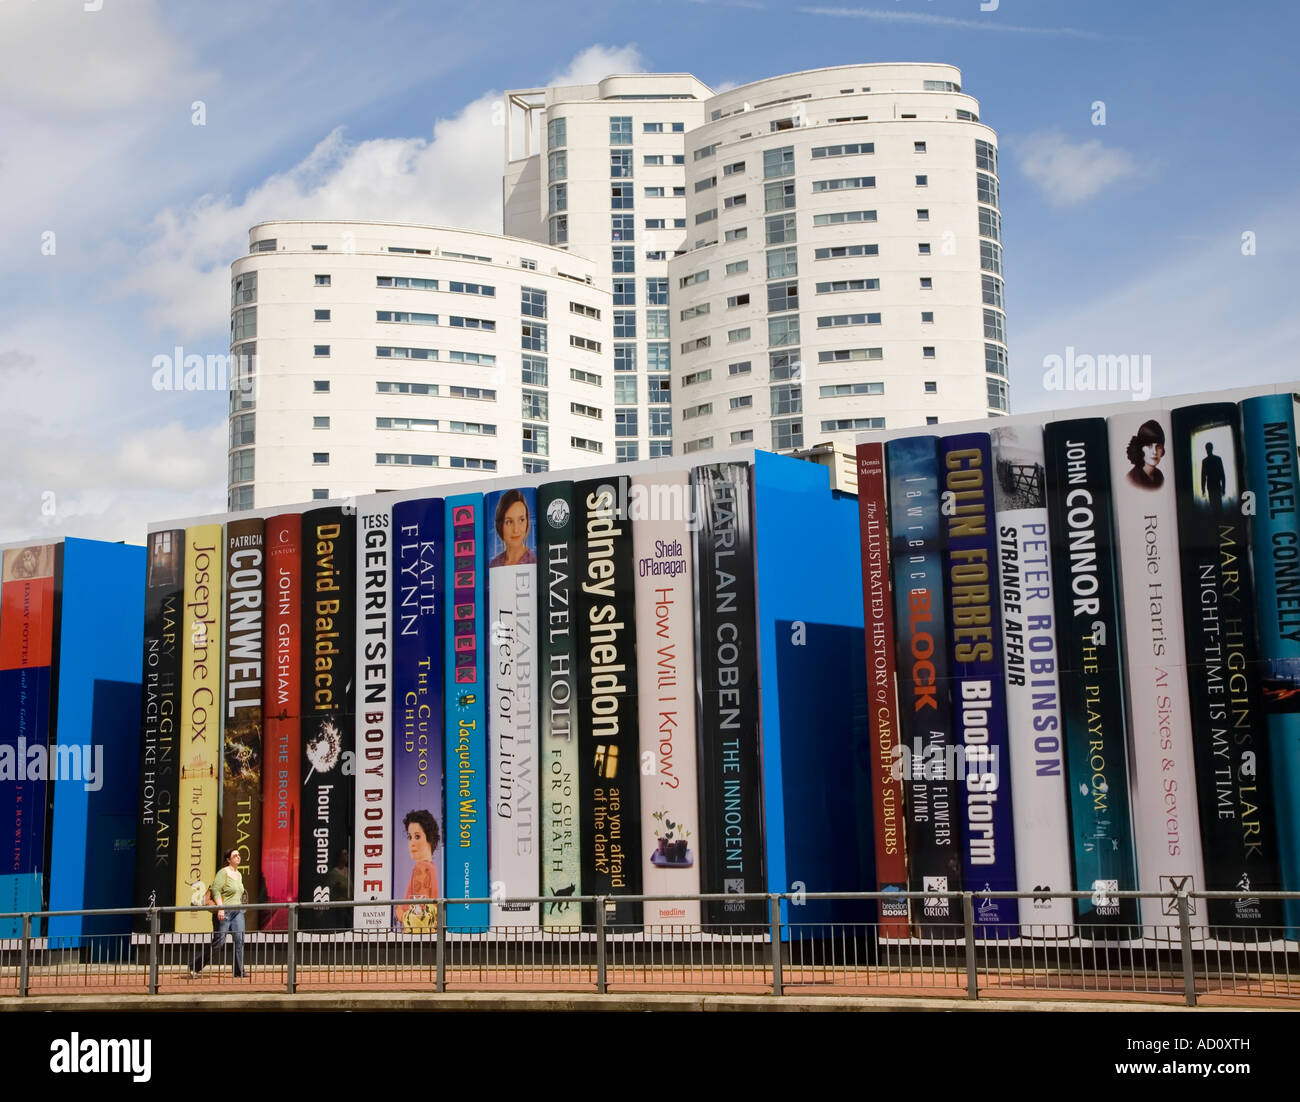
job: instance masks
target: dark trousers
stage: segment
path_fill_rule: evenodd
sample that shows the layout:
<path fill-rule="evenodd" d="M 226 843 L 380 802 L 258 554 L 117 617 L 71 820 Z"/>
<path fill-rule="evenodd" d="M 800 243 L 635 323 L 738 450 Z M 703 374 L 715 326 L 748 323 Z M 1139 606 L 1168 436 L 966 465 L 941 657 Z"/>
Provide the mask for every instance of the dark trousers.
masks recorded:
<path fill-rule="evenodd" d="M 209 945 L 205 946 L 191 964 L 191 970 L 197 974 L 209 963 L 214 952 L 222 947 L 228 932 L 233 939 L 234 951 L 233 975 L 237 978 L 244 976 L 243 959 L 243 948 L 245 929 L 244 915 L 242 910 L 224 910 L 225 918 L 219 921 L 215 932 Z"/>

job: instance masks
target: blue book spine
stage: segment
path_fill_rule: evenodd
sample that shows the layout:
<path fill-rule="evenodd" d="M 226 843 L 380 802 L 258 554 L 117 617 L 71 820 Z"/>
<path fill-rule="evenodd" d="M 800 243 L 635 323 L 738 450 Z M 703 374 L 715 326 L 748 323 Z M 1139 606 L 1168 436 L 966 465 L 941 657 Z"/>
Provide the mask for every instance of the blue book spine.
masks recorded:
<path fill-rule="evenodd" d="M 969 890 L 1016 891 L 1016 883 L 1002 635 L 995 537 L 996 532 L 990 440 L 986 432 L 947 436 L 941 441 L 942 469 L 941 515 L 946 542 L 946 572 L 955 732 L 964 751 L 963 806 L 963 874 Z M 1015 937 L 1018 905 L 1014 898 L 975 900 L 975 920 L 985 936 Z"/>
<path fill-rule="evenodd" d="M 1254 496 L 1254 513 L 1250 524 L 1254 571 L 1262 697 L 1266 712 L 1280 869 L 1283 890 L 1300 892 L 1300 709 L 1300 607 L 1300 477 L 1297 467 L 1296 394 L 1276 394 L 1247 399 L 1241 403 L 1247 486 Z M 1289 937 L 1296 938 L 1300 924 L 1300 900 L 1286 900 L 1283 909 Z"/>
<path fill-rule="evenodd" d="M 446 619 L 445 667 L 447 852 L 445 893 L 448 899 L 486 899 L 489 894 L 489 854 L 487 833 L 486 642 L 487 617 L 483 546 L 483 495 L 467 494 L 447 498 L 445 540 L 450 614 Z M 489 922 L 489 905 L 485 902 L 448 905 L 448 928 L 469 932 L 485 930 Z"/>
<path fill-rule="evenodd" d="M 896 771 L 904 785 L 909 885 L 911 891 L 954 892 L 962 890 L 960 786 L 955 775 L 955 745 L 947 653 L 943 542 L 939 498 L 938 439 L 927 436 L 888 441 L 886 448 L 889 494 L 889 508 L 901 745 Z M 923 897 L 918 916 L 923 927 L 960 925 L 961 908 L 958 900 L 936 894 Z"/>
<path fill-rule="evenodd" d="M 398 502 L 393 505 L 393 592 L 392 611 L 393 665 L 393 898 L 437 899 L 447 886 L 448 834 L 444 795 L 444 689 L 447 574 L 445 567 L 445 507 L 441 498 Z M 416 903 L 395 907 L 395 927 L 415 934 L 435 929 L 436 905 Z"/>

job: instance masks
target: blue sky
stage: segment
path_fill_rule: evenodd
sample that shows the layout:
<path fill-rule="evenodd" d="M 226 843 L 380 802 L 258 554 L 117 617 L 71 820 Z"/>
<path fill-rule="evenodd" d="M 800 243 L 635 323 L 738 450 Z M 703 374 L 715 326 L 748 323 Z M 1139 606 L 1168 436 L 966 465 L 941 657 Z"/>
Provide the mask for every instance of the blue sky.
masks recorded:
<path fill-rule="evenodd" d="M 1293 379 L 1299 331 L 1291 276 L 1300 238 L 1292 56 L 1299 19 L 1283 6 L 1192 2 L 1082 3 L 974 0 L 878 0 L 862 5 L 654 0 L 559 5 L 312 2 L 165 4 L 149 0 L 0 0 L 0 136 L 0 541 L 50 534 L 142 540 L 145 521 L 225 508 L 225 393 L 158 393 L 150 383 L 157 354 L 226 352 L 229 261 L 246 247 L 248 226 L 267 217 L 393 218 L 498 230 L 502 139 L 491 113 L 503 90 L 638 70 L 691 72 L 715 88 L 804 69 L 848 63 L 904 60 L 954 63 L 999 138 L 1014 412 L 1090 400 L 1043 389 L 1044 357 L 1076 352 L 1150 354 L 1155 395 Z M 203 101 L 204 126 L 193 125 L 195 101 Z M 1256 251 L 1244 255 L 1241 235 L 1250 232 Z"/>

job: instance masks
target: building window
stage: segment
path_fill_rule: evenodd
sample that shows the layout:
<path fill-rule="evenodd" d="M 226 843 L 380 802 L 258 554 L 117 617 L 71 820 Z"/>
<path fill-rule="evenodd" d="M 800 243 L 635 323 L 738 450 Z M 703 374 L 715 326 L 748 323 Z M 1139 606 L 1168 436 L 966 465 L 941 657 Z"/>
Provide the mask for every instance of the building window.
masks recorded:
<path fill-rule="evenodd" d="M 730 442 L 734 445 L 753 441 L 754 433 L 752 429 L 744 429 L 730 432 Z"/>
<path fill-rule="evenodd" d="M 725 165 L 723 169 L 723 173 L 724 177 L 743 173 L 745 169 L 745 162 L 741 161 Z"/>
<path fill-rule="evenodd" d="M 884 382 L 874 381 L 872 382 L 862 382 L 826 385 L 819 387 L 819 398 L 833 398 L 862 395 L 881 395 L 885 393 Z"/>
<path fill-rule="evenodd" d="M 984 173 L 977 172 L 977 201 L 984 204 L 995 207 L 999 206 L 999 192 L 997 178 Z"/>
<path fill-rule="evenodd" d="M 772 149 L 765 150 L 763 154 L 764 178 L 769 179 L 794 175 L 794 148 L 789 146 Z"/>
<path fill-rule="evenodd" d="M 703 336 L 689 341 L 683 342 L 681 346 L 681 353 L 686 354 L 710 347 L 711 339 L 709 336 Z"/>
<path fill-rule="evenodd" d="M 537 264 L 536 260 L 525 258 L 520 258 L 520 264 L 521 268 L 527 270 L 537 270 Z"/>
<path fill-rule="evenodd" d="M 927 415 L 925 423 L 928 425 L 934 425 L 939 423 L 939 419 L 938 416 L 932 415 Z"/>
<path fill-rule="evenodd" d="M 747 197 L 744 193 L 725 197 L 723 203 L 724 210 L 737 208 L 746 205 Z"/>
<path fill-rule="evenodd" d="M 839 224 L 877 222 L 877 214 L 876 210 L 861 210 L 859 211 L 843 211 L 814 215 L 814 226 L 818 227 Z"/>
<path fill-rule="evenodd" d="M 1000 379 L 986 378 L 987 395 L 989 408 L 1007 412 L 1009 408 L 1009 391 L 1007 383 Z"/>
<path fill-rule="evenodd" d="M 746 409 L 751 409 L 753 405 L 753 399 L 752 395 L 742 395 L 733 397 L 729 401 L 729 406 L 731 411 Z"/>
<path fill-rule="evenodd" d="M 330 393 L 330 380 L 313 380 L 313 389 L 314 393 Z"/>
<path fill-rule="evenodd" d="M 638 411 L 634 409 L 617 409 L 615 413 L 615 437 L 634 437 L 638 435 Z"/>
<path fill-rule="evenodd" d="M 637 367 L 636 344 L 615 344 L 614 349 L 614 368 L 616 372 L 634 372 Z"/>
<path fill-rule="evenodd" d="M 998 311 L 985 308 L 983 312 L 984 330 L 985 339 L 998 341 L 1004 344 L 1006 343 L 1005 330 L 1005 320 L 1002 314 Z"/>
<path fill-rule="evenodd" d="M 671 357 L 669 344 L 665 342 L 654 342 L 646 344 L 647 362 L 647 370 L 654 372 L 658 371 L 667 372 L 671 369 Z"/>
<path fill-rule="evenodd" d="M 631 150 L 621 151 L 616 150 L 610 152 L 610 178 L 631 178 L 633 174 L 632 167 L 632 154 Z"/>
<path fill-rule="evenodd" d="M 253 243 L 249 252 L 256 253 L 275 251 L 277 247 L 277 239 L 264 239 Z"/>
<path fill-rule="evenodd" d="M 313 465 L 327 465 L 329 462 L 329 452 L 313 452 Z"/>
<path fill-rule="evenodd" d="M 684 408 L 681 415 L 682 420 L 689 420 L 704 416 L 712 415 L 712 402 L 707 402 Z"/>
<path fill-rule="evenodd" d="M 665 309 L 648 309 L 645 314 L 646 320 L 646 336 L 650 338 L 666 338 L 670 336 L 669 310 Z"/>
<path fill-rule="evenodd" d="M 717 208 L 710 208 L 695 215 L 695 224 L 699 225 L 711 221 L 716 220 L 717 216 Z"/>
<path fill-rule="evenodd" d="M 668 374 L 662 375 L 650 375 L 647 379 L 647 401 L 651 404 L 666 404 L 671 402 L 671 379 Z"/>
<path fill-rule="evenodd" d="M 885 428 L 885 417 L 862 417 L 847 419 L 825 420 L 821 421 L 821 429 L 823 433 L 830 432 L 877 430 Z"/>
<path fill-rule="evenodd" d="M 811 152 L 813 160 L 855 155 L 874 154 L 874 143 L 867 142 L 865 143 L 844 143 L 820 147 L 814 147 Z"/>
<path fill-rule="evenodd" d="M 231 343 L 255 338 L 257 334 L 257 307 L 245 307 L 235 311 L 232 317 L 231 326 Z"/>
<path fill-rule="evenodd" d="M 868 347 L 864 348 L 856 348 L 818 351 L 818 363 L 827 363 L 857 361 L 865 360 L 874 361 L 883 359 L 883 349 L 879 347 Z"/>
<path fill-rule="evenodd" d="M 711 449 L 714 443 L 712 435 L 684 443 L 682 447 L 683 454 L 687 454 Z"/>
<path fill-rule="evenodd" d="M 922 324 L 933 324 L 934 320 L 934 311 L 922 311 L 920 318 Z"/>
<path fill-rule="evenodd" d="M 449 325 L 453 327 L 478 330 L 488 332 L 496 332 L 496 322 L 490 319 L 456 316 L 449 316 Z"/>
<path fill-rule="evenodd" d="M 1000 241 L 1000 216 L 997 211 L 979 206 L 978 210 L 979 236 L 990 238 L 996 241 Z"/>
<path fill-rule="evenodd" d="M 751 297 L 749 293 L 744 293 L 736 295 L 729 296 L 727 300 L 727 308 L 733 308 L 749 305 Z"/>
<path fill-rule="evenodd" d="M 981 270 L 990 271 L 1002 275 L 1001 252 L 1000 245 L 986 241 L 980 241 L 980 248 Z"/>
<path fill-rule="evenodd" d="M 976 168 L 998 175 L 997 158 L 997 148 L 990 143 L 976 138 L 975 144 L 976 150 Z"/>
<path fill-rule="evenodd" d="M 802 411 L 802 388 L 800 384 L 784 383 L 770 387 L 771 413 L 775 415 L 798 413 Z"/>
<path fill-rule="evenodd" d="M 560 150 L 548 153 L 548 182 L 553 183 L 567 178 L 567 151 Z"/>
<path fill-rule="evenodd" d="M 729 330 L 727 335 L 728 343 L 736 343 L 750 339 L 751 333 L 750 326 Z"/>
<path fill-rule="evenodd" d="M 817 317 L 817 329 L 865 325 L 881 325 L 881 314 L 877 312 L 844 314 Z"/>
<path fill-rule="evenodd" d="M 666 251 L 662 250 L 647 250 L 645 254 L 645 260 L 652 262 L 663 261 L 667 259 Z"/>
<path fill-rule="evenodd" d="M 314 356 L 318 358 L 330 357 L 330 345 L 314 345 Z"/>
<path fill-rule="evenodd" d="M 937 394 L 937 381 L 924 381 L 924 393 L 929 394 Z"/>
<path fill-rule="evenodd" d="M 803 440 L 802 419 L 792 419 L 783 421 L 774 421 L 771 426 L 772 440 L 772 446 L 774 450 L 785 450 L 803 447 Z"/>
<path fill-rule="evenodd" d="M 668 278 L 646 278 L 647 304 L 652 305 L 668 305 Z"/>
<path fill-rule="evenodd" d="M 923 358 L 930 359 L 936 358 L 936 350 L 935 346 L 923 346 L 922 350 Z"/>
<path fill-rule="evenodd" d="M 881 283 L 877 277 L 868 279 L 855 279 L 826 281 L 816 283 L 816 293 L 821 294 L 860 291 L 878 291 Z"/>
<path fill-rule="evenodd" d="M 521 416 L 525 419 L 543 421 L 548 420 L 548 394 L 539 391 L 523 390 L 522 395 L 522 411 Z"/>
<path fill-rule="evenodd" d="M 1003 300 L 1003 288 L 1002 281 L 995 276 L 981 275 L 982 301 L 986 304 L 994 306 L 1000 309 L 1004 309 Z"/>
<path fill-rule="evenodd" d="M 229 482 L 252 481 L 255 476 L 255 449 L 247 448 L 231 454 L 229 462 Z"/>
<path fill-rule="evenodd" d="M 795 204 L 795 186 L 793 181 L 775 181 L 764 185 L 764 192 L 765 210 L 769 212 L 779 210 L 793 208 Z"/>
<path fill-rule="evenodd" d="M 665 188 L 662 186 L 646 186 L 643 190 L 644 198 L 657 198 L 665 196 Z"/>
<path fill-rule="evenodd" d="M 562 245 L 568 243 L 568 222 L 567 215 L 560 215 L 550 218 L 548 224 L 548 244 L 555 246 Z"/>
<path fill-rule="evenodd" d="M 632 306 L 636 304 L 635 279 L 615 279 L 613 283 L 613 306 Z"/>
<path fill-rule="evenodd" d="M 765 221 L 766 243 L 769 245 L 787 243 L 793 243 L 797 240 L 794 214 L 779 214 L 768 217 Z"/>
<path fill-rule="evenodd" d="M 766 255 L 767 267 L 767 278 L 771 279 L 787 277 L 797 275 L 798 270 L 797 259 L 797 249 L 791 245 L 786 247 L 769 250 Z"/>
<path fill-rule="evenodd" d="M 639 458 L 639 444 L 635 441 L 616 441 L 616 462 L 622 463 L 627 462 L 636 462 Z"/>
<path fill-rule="evenodd" d="M 526 459 L 523 460 L 523 474 L 542 473 L 549 471 L 549 461 L 537 459 Z"/>
<path fill-rule="evenodd" d="M 438 429 L 439 422 L 433 419 L 402 417 L 376 417 L 376 430 L 385 430 L 416 431 L 434 431 Z"/>
<path fill-rule="evenodd" d="M 769 374 L 772 381 L 790 379 L 796 379 L 801 377 L 801 370 L 800 353 L 798 349 L 784 352 L 769 352 Z"/>
<path fill-rule="evenodd" d="M 713 175 L 697 181 L 694 185 L 694 190 L 696 193 L 716 187 L 717 181 L 717 176 Z"/>
<path fill-rule="evenodd" d="M 330 416 L 313 416 L 313 430 L 330 429 Z M 240 441 L 250 443 L 253 441 Z"/>
<path fill-rule="evenodd" d="M 454 456 L 449 459 L 450 467 L 458 469 L 468 469 L 489 471 L 493 472 L 497 470 L 497 461 L 492 459 L 472 458 Z"/>
<path fill-rule="evenodd" d="M 456 421 L 449 421 L 449 431 L 453 433 L 490 436 L 496 436 L 496 426 L 492 424 Z"/>
<path fill-rule="evenodd" d="M 329 500 L 329 493 L 328 488 L 316 488 L 312 490 L 312 500 Z"/>
<path fill-rule="evenodd" d="M 920 277 L 919 282 L 919 288 L 922 290 L 932 290 L 933 288 L 932 277 Z"/>
<path fill-rule="evenodd" d="M 328 274 L 314 274 L 314 286 L 331 286 L 331 276 Z"/>
<path fill-rule="evenodd" d="M 571 367 L 569 375 L 571 380 L 598 387 L 602 386 L 602 379 L 600 375 L 595 373 Z"/>
<path fill-rule="evenodd" d="M 682 309 L 679 315 L 681 320 L 686 321 L 698 316 L 705 315 L 711 312 L 711 304 L 707 302 Z"/>
<path fill-rule="evenodd" d="M 649 459 L 673 456 L 673 446 L 671 440 L 651 440 L 649 443 Z"/>
<path fill-rule="evenodd" d="M 743 361 L 728 364 L 728 374 L 732 377 L 743 375 L 750 374 L 752 370 L 752 365 L 751 361 Z"/>
<path fill-rule="evenodd" d="M 438 281 L 434 279 L 407 277 L 377 276 L 375 285 L 380 288 L 438 290 Z"/>
<path fill-rule="evenodd" d="M 401 453 L 376 453 L 376 464 L 381 465 L 438 466 L 438 459 L 436 455 Z"/>
<path fill-rule="evenodd" d="M 484 365 L 485 366 L 493 366 L 496 362 L 495 354 L 467 352 L 463 351 L 451 350 L 448 354 L 448 359 L 452 362 Z"/>
<path fill-rule="evenodd" d="M 439 325 L 438 315 L 424 312 L 398 311 L 376 311 L 376 322 L 403 324 Z"/>
<path fill-rule="evenodd" d="M 569 341 L 570 346 L 598 353 L 601 351 L 601 343 L 594 340 L 576 335 L 570 335 Z"/>
<path fill-rule="evenodd" d="M 798 285 L 796 280 L 788 280 L 767 285 L 767 309 L 768 313 L 780 312 L 798 309 Z"/>
<path fill-rule="evenodd" d="M 643 125 L 643 133 L 663 133 L 664 124 L 661 122 L 645 122 Z"/>
<path fill-rule="evenodd" d="M 918 243 L 918 255 L 925 256 L 931 255 L 931 247 L 930 243 Z"/>
<path fill-rule="evenodd" d="M 567 210 L 567 183 L 558 183 L 549 185 L 548 213 L 554 214 L 563 212 Z"/>
<path fill-rule="evenodd" d="M 612 272 L 618 274 L 630 274 L 635 272 L 635 246 L 612 246 Z"/>
<path fill-rule="evenodd" d="M 916 211 L 916 217 L 918 221 L 928 221 L 930 214 L 928 209 L 924 208 L 918 208 Z"/>
<path fill-rule="evenodd" d="M 549 451 L 549 433 L 546 427 L 525 424 L 522 429 L 522 440 L 521 449 L 525 454 L 547 455 Z"/>
<path fill-rule="evenodd" d="M 649 436 L 654 437 L 662 437 L 671 436 L 672 430 L 672 422 L 671 409 L 657 408 L 648 409 L 649 421 Z"/>
<path fill-rule="evenodd" d="M 577 450 L 581 450 L 596 453 L 603 453 L 603 446 L 600 442 L 585 438 L 573 436 L 570 439 L 571 447 Z"/>
<path fill-rule="evenodd" d="M 739 228 L 727 230 L 724 234 L 724 240 L 728 242 L 747 239 L 747 227 L 739 227 Z"/>
<path fill-rule="evenodd" d="M 697 162 L 703 159 L 713 156 L 717 149 L 719 143 L 712 144 L 693 151 L 693 160 Z"/>
<path fill-rule="evenodd" d="M 799 318 L 795 316 L 768 318 L 768 325 L 769 335 L 768 344 L 772 347 L 799 345 L 800 341 Z"/>
<path fill-rule="evenodd" d="M 632 125 L 632 118 L 628 116 L 610 116 L 610 146 L 631 145 L 633 140 Z"/>
<path fill-rule="evenodd" d="M 635 338 L 637 334 L 636 315 L 635 310 L 615 310 L 613 320 L 613 337 L 618 338 Z"/>
<path fill-rule="evenodd" d="M 840 178 L 813 181 L 812 189 L 814 193 L 828 192 L 842 190 L 875 188 L 875 176 L 862 177 Z"/>
<path fill-rule="evenodd" d="M 634 405 L 638 400 L 637 394 L 638 382 L 636 375 L 616 375 L 614 381 L 614 400 L 616 404 L 627 405 Z"/>
<path fill-rule="evenodd" d="M 644 227 L 648 230 L 666 229 L 666 219 L 662 218 L 648 218 L 644 220 Z"/>
<path fill-rule="evenodd" d="M 565 118 L 558 118 L 547 121 L 547 148 L 552 149 L 567 145 L 567 124 Z"/>
<path fill-rule="evenodd" d="M 546 324 L 525 322 L 521 324 L 521 348 L 528 350 L 542 352 L 547 352 L 547 328 Z"/>
<path fill-rule="evenodd" d="M 597 320 L 601 318 L 601 313 L 599 309 L 588 305 L 570 301 L 570 308 L 571 313 Z"/>
<path fill-rule="evenodd" d="M 525 355 L 522 358 L 522 366 L 521 381 L 527 385 L 548 386 L 548 363 L 545 358 Z"/>
<path fill-rule="evenodd" d="M 633 189 L 631 184 L 616 184 L 611 186 L 611 209 L 631 209 L 633 205 Z"/>

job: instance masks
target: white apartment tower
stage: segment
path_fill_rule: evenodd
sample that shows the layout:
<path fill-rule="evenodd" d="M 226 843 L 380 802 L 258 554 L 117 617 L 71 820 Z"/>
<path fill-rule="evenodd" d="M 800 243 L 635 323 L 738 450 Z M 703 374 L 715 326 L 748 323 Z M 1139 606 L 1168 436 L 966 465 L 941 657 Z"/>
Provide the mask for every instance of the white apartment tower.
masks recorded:
<path fill-rule="evenodd" d="M 682 454 L 748 443 L 777 452 L 831 442 L 850 449 L 861 431 L 937 423 L 1008 411 L 1007 360 L 995 133 L 979 121 L 977 101 L 961 92 L 959 70 L 938 64 L 872 64 L 811 71 L 747 84 L 707 100 L 705 124 L 686 135 L 688 250 L 670 263 L 674 377 L 674 433 Z"/>
<path fill-rule="evenodd" d="M 628 461 L 672 454 L 672 334 L 669 263 L 688 242 L 686 135 L 702 126 L 711 89 L 687 74 L 611 76 L 594 85 L 511 91 L 508 95 L 504 189 L 504 232 L 544 242 L 587 258 L 596 265 L 601 284 L 613 292 L 612 374 L 616 459 Z M 523 158 L 511 159 L 516 145 L 522 146 Z M 543 148 L 533 151 L 534 132 Z"/>
<path fill-rule="evenodd" d="M 402 224 L 276 221 L 251 228 L 249 253 L 232 263 L 231 354 L 240 371 L 230 392 L 229 509 L 236 510 L 426 485 L 443 479 L 539 472 L 613 460 L 612 382 L 607 369 L 611 334 L 610 294 L 593 262 L 562 250 L 483 233 Z"/>

